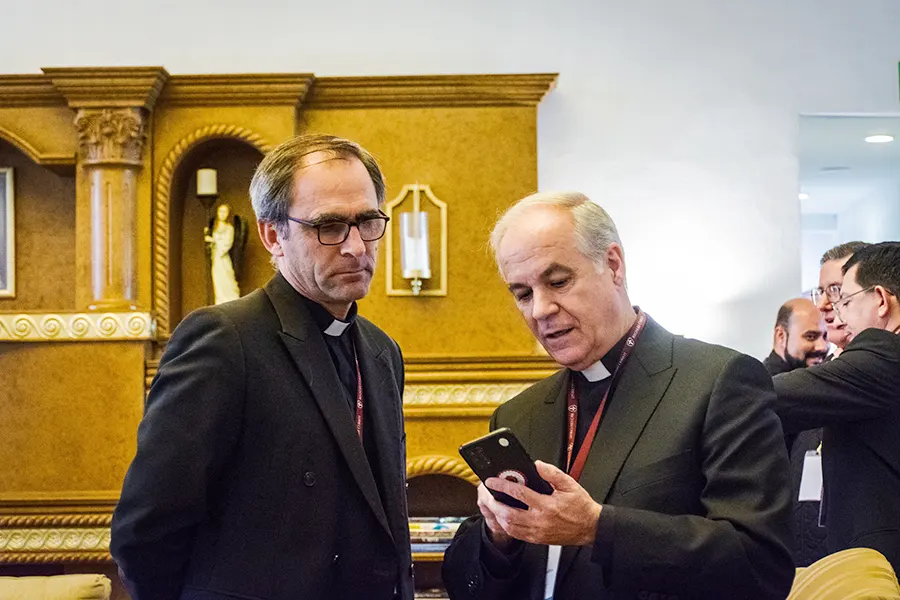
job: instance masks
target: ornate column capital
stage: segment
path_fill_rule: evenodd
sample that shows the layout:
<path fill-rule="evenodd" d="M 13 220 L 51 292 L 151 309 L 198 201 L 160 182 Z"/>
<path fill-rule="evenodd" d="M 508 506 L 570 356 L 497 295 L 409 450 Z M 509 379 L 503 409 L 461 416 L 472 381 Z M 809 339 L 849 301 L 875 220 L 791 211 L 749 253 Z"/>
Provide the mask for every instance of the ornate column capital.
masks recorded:
<path fill-rule="evenodd" d="M 145 125 L 146 118 L 141 108 L 101 109 L 89 109 L 83 108 L 78 111 L 75 121 L 80 155 L 85 165 L 116 164 L 140 166 L 142 148 L 147 135 Z"/>

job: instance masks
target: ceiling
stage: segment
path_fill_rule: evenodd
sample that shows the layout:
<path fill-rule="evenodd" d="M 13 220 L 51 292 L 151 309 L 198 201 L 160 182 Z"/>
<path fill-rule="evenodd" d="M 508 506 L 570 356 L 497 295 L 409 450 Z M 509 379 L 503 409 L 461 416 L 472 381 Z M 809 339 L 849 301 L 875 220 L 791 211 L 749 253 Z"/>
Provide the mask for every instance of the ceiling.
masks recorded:
<path fill-rule="evenodd" d="M 800 171 L 800 191 L 809 194 L 809 199 L 800 201 L 802 213 L 839 213 L 861 200 L 877 195 L 889 194 L 895 197 L 900 191 L 900 117 L 875 117 L 805 116 L 800 119 L 799 153 Z M 864 137 L 878 133 L 886 133 L 895 136 L 895 142 L 880 144 L 865 143 Z"/>

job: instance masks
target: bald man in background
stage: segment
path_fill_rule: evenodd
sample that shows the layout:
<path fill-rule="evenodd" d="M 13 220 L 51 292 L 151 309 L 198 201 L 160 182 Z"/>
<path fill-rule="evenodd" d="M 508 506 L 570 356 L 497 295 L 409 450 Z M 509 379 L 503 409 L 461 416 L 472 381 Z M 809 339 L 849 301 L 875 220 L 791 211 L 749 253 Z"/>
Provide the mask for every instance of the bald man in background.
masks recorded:
<path fill-rule="evenodd" d="M 797 298 L 784 302 L 777 314 L 773 339 L 773 350 L 763 362 L 771 376 L 820 364 L 825 360 L 828 348 L 826 337 L 827 331 L 823 312 L 808 298 Z M 791 462 L 791 484 L 794 513 L 796 544 L 794 559 L 796 566 L 808 566 L 827 554 L 826 529 L 819 524 L 820 501 L 798 501 L 804 460 L 807 451 L 815 451 L 821 440 L 821 430 L 817 429 L 784 435 Z"/>
<path fill-rule="evenodd" d="M 806 298 L 797 298 L 788 301 L 782 305 L 778 312 L 774 329 L 773 350 L 763 362 L 771 376 L 800 368 L 821 364 L 827 355 L 826 328 L 821 313 L 813 302 Z"/>

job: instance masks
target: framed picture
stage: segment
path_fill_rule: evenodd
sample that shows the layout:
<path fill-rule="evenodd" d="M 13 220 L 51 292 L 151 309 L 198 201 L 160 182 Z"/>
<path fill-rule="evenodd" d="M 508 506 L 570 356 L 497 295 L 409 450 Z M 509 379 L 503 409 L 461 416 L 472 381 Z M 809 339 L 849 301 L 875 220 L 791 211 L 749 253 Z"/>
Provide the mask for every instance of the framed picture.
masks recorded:
<path fill-rule="evenodd" d="M 14 189 L 13 168 L 0 168 L 0 298 L 15 297 L 15 254 Z"/>

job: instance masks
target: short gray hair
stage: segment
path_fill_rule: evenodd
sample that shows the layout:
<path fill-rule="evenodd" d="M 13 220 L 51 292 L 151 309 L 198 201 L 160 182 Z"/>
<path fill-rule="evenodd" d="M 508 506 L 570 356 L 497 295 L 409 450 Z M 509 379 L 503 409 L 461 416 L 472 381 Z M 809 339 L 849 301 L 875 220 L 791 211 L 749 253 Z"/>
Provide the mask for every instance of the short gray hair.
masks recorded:
<path fill-rule="evenodd" d="M 583 194 L 571 191 L 535 193 L 520 200 L 505 212 L 496 223 L 490 237 L 490 243 L 495 259 L 501 242 L 513 221 L 520 217 L 531 208 L 541 206 L 555 207 L 569 212 L 573 218 L 576 246 L 581 253 L 597 265 L 601 269 L 606 266 L 605 257 L 611 244 L 622 245 L 615 223 L 606 211 Z"/>
<path fill-rule="evenodd" d="M 821 266 L 830 261 L 843 259 L 851 256 L 857 252 L 869 246 L 870 244 L 860 241 L 850 241 L 834 247 L 824 253 L 820 261 L 820 266 Z"/>
<path fill-rule="evenodd" d="M 349 140 L 329 135 L 315 134 L 308 134 L 295 137 L 280 144 L 264 157 L 254 173 L 249 189 L 252 205 L 258 221 L 272 223 L 283 236 L 287 236 L 288 212 L 293 202 L 293 186 L 297 170 L 304 165 L 304 159 L 313 153 L 322 152 L 331 154 L 337 158 L 356 158 L 365 166 L 373 182 L 379 206 L 383 205 L 385 198 L 385 183 L 383 175 L 374 157 L 358 144 Z"/>

